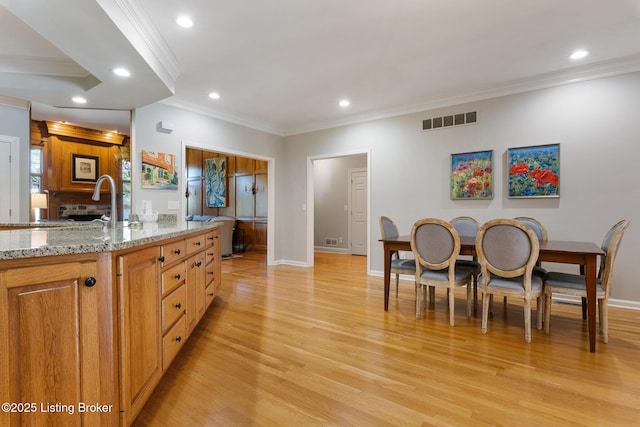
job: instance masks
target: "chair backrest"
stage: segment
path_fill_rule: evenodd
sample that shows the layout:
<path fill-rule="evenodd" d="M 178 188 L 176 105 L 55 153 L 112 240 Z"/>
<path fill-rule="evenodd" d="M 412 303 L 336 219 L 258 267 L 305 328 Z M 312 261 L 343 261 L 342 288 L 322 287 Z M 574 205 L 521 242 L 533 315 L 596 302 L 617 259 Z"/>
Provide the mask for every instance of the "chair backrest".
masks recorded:
<path fill-rule="evenodd" d="M 455 228 L 459 235 L 460 236 L 473 237 L 475 238 L 479 230 L 480 226 L 479 222 L 472 217 L 464 216 L 460 216 L 454 218 L 449 221 L 451 225 Z"/>
<path fill-rule="evenodd" d="M 534 232 L 540 241 L 546 241 L 548 238 L 546 227 L 539 221 L 534 218 L 530 217 L 517 217 L 513 218 L 525 224 L 531 228 Z"/>
<path fill-rule="evenodd" d="M 525 290 L 530 290 L 531 283 L 530 278 L 539 253 L 539 240 L 530 227 L 515 219 L 496 219 L 482 225 L 476 238 L 476 250 L 482 269 L 482 275 L 493 274 L 503 277 L 515 277 L 524 275 L 529 280 L 525 280 Z"/>
<path fill-rule="evenodd" d="M 605 255 L 601 257 L 601 263 L 598 275 L 601 281 L 601 285 L 607 294 L 610 292 L 609 287 L 613 273 L 613 267 L 616 255 L 623 236 L 630 223 L 630 220 L 622 220 L 617 223 L 608 231 L 603 240 L 601 248 L 605 253 Z"/>
<path fill-rule="evenodd" d="M 397 238 L 399 235 L 398 229 L 396 225 L 389 217 L 385 216 L 380 216 L 380 228 L 382 239 L 390 239 Z"/>
<path fill-rule="evenodd" d="M 433 270 L 441 270 L 445 268 L 450 268 L 450 271 L 454 271 L 455 261 L 460 252 L 460 241 L 458 233 L 450 223 L 436 218 L 425 218 L 416 222 L 412 228 L 411 237 L 411 247 L 418 266 L 427 268 Z M 416 268 L 421 272 L 422 268 Z"/>

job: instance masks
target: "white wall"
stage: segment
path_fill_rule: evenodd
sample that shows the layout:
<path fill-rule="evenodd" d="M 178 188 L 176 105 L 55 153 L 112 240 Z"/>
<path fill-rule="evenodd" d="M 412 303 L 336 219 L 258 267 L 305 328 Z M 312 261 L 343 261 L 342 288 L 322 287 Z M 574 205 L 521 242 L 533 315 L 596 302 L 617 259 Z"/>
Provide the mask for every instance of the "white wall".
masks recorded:
<path fill-rule="evenodd" d="M 307 215 L 300 207 L 307 201 L 307 158 L 335 153 L 370 149 L 371 234 L 370 251 L 372 272 L 383 271 L 383 256 L 377 221 L 380 215 L 391 216 L 406 235 L 417 219 L 428 216 L 448 219 L 462 214 L 476 217 L 481 222 L 497 217 L 534 216 L 546 224 L 551 240 L 589 240 L 600 244 L 606 231 L 622 217 L 632 220 L 621 246 L 617 260 L 612 298 L 640 302 L 640 294 L 632 249 L 640 244 L 640 193 L 637 189 L 636 163 L 640 156 L 640 119 L 640 73 L 632 73 L 414 114 L 299 135 L 285 137 L 284 175 L 290 184 L 285 212 L 277 212 L 277 219 L 287 224 L 291 231 L 283 245 L 283 258 L 304 263 L 307 246 Z M 508 199 L 506 192 L 505 156 L 507 148 L 560 142 L 561 159 L 560 182 L 561 197 L 557 199 Z M 450 154 L 480 150 L 494 150 L 494 199 L 485 201 L 449 200 Z M 478 111 L 478 124 L 425 132 L 421 132 L 421 123 L 424 118 L 468 111 Z"/>
<path fill-rule="evenodd" d="M 285 210 L 280 206 L 285 198 L 280 196 L 285 194 L 285 180 L 282 175 L 283 169 L 278 167 L 283 157 L 283 138 L 278 136 L 244 127 L 203 115 L 183 110 L 160 103 L 157 103 L 134 110 L 132 137 L 132 213 L 138 213 L 142 208 L 142 200 L 152 200 L 153 209 L 161 213 L 178 214 L 179 219 L 183 218 L 185 210 L 185 190 L 184 149 L 185 145 L 221 152 L 244 155 L 269 161 L 269 188 L 274 191 L 269 193 L 270 203 L 274 203 L 278 210 Z M 160 190 L 142 189 L 139 169 L 141 150 L 161 152 L 175 154 L 179 178 L 179 190 Z M 273 215 L 269 220 L 268 231 L 275 240 L 275 245 L 270 257 L 278 260 L 282 253 L 281 243 L 286 236 L 278 236 L 278 215 Z M 159 121 L 171 122 L 175 129 L 169 133 L 158 130 Z M 168 201 L 178 201 L 180 206 L 178 211 L 168 210 Z"/>
<path fill-rule="evenodd" d="M 13 164 L 18 166 L 18 173 L 20 178 L 18 183 L 12 185 L 12 191 L 17 191 L 19 195 L 19 200 L 18 205 L 13 208 L 17 210 L 12 216 L 12 223 L 24 223 L 29 222 L 30 196 L 30 181 L 29 177 L 30 169 L 30 150 L 31 146 L 30 135 L 30 118 L 29 109 L 10 106 L 0 103 L 0 135 L 10 136 L 19 138 L 19 153 L 17 159 L 12 159 Z"/>

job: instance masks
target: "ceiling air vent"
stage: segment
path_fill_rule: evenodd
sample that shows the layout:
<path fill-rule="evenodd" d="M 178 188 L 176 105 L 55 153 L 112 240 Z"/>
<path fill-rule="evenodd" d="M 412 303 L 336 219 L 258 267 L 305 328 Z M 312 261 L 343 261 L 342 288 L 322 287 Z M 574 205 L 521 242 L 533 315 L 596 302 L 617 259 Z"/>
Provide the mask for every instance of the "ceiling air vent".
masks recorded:
<path fill-rule="evenodd" d="M 477 112 L 473 112 L 461 113 L 426 119 L 422 121 L 422 130 L 425 131 L 450 127 L 477 123 Z"/>

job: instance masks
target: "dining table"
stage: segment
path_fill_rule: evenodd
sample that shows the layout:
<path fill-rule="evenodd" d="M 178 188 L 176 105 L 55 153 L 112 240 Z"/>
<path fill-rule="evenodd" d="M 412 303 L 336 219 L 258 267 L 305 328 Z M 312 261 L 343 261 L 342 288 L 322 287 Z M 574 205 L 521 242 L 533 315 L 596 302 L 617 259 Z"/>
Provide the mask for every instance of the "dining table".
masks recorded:
<path fill-rule="evenodd" d="M 584 271 L 587 295 L 587 317 L 590 352 L 595 352 L 596 346 L 596 316 L 597 258 L 605 253 L 596 243 L 585 241 L 571 241 L 547 240 L 540 242 L 540 246 L 538 260 L 557 263 L 574 264 L 582 266 Z M 395 238 L 379 239 L 383 243 L 384 253 L 384 310 L 388 312 L 389 299 L 391 262 L 393 254 L 399 251 L 411 251 L 410 235 L 403 235 Z M 465 236 L 460 236 L 461 248 L 460 255 L 475 255 L 475 249 L 476 241 L 475 237 Z"/>

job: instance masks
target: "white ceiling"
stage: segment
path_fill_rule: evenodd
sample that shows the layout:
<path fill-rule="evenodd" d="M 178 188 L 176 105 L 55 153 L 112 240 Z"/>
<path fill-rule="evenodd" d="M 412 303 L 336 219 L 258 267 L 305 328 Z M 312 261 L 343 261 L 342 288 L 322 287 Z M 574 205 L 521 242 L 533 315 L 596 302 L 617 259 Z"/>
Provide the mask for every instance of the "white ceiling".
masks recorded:
<path fill-rule="evenodd" d="M 82 93 L 89 101 L 86 108 L 131 109 L 159 101 L 281 135 L 293 134 L 576 81 L 640 70 L 640 0 L 268 0 L 0 0 L 0 95 L 33 101 L 34 118 L 67 109 L 44 109 L 44 105 L 73 107 L 69 97 Z M 189 30 L 175 26 L 175 18 L 182 13 L 191 15 L 196 25 Z M 567 57 L 576 48 L 588 48 L 592 54 L 579 62 Z M 115 66 L 128 66 L 133 76 L 124 80 L 110 73 Z M 345 109 L 338 107 L 341 98 L 348 98 L 352 105 Z M 211 91 L 220 92 L 220 100 L 210 100 L 207 95 Z"/>

